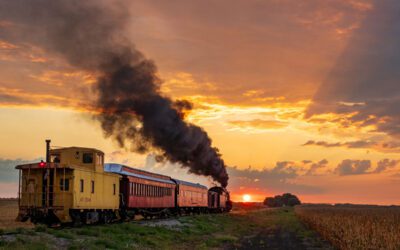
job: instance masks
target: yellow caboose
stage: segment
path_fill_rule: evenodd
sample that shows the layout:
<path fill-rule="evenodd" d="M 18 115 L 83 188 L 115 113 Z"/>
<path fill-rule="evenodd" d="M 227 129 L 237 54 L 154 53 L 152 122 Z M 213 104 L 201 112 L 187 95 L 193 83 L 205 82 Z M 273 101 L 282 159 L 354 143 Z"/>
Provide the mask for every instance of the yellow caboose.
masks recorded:
<path fill-rule="evenodd" d="M 77 147 L 70 147 L 50 149 L 50 140 L 46 140 L 46 162 L 19 165 L 15 168 L 19 170 L 19 214 L 17 219 L 21 221 L 25 221 L 29 219 L 35 223 L 42 223 L 51 224 L 68 222 L 81 223 L 109 222 L 118 218 L 119 200 L 119 184 L 120 176 L 116 174 L 104 172 L 104 153 L 96 149 Z"/>

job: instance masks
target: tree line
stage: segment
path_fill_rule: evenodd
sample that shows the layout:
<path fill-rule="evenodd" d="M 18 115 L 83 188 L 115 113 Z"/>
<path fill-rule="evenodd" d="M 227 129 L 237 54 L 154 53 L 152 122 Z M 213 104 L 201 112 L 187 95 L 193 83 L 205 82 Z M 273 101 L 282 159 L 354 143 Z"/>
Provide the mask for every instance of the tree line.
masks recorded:
<path fill-rule="evenodd" d="M 291 206 L 300 205 L 301 203 L 297 196 L 290 193 L 285 193 L 281 195 L 277 195 L 273 197 L 266 197 L 263 203 L 267 206 L 270 207 L 274 207 Z"/>

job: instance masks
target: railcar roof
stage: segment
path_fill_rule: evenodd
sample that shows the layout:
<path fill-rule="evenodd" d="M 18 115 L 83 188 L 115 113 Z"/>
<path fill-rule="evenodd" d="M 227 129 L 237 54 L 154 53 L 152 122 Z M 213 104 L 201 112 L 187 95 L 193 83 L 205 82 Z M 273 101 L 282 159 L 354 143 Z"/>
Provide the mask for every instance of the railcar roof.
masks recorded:
<path fill-rule="evenodd" d="M 181 180 L 170 178 L 173 180 L 178 184 L 181 185 L 185 185 L 199 188 L 206 189 L 207 189 L 207 187 L 198 183 L 194 183 Z"/>
<path fill-rule="evenodd" d="M 74 146 L 70 146 L 72 147 L 55 147 L 50 149 L 51 152 L 54 152 L 66 150 L 78 150 L 93 151 L 98 152 L 104 154 L 102 151 L 94 148 L 80 147 Z"/>
<path fill-rule="evenodd" d="M 108 163 L 104 165 L 104 171 L 118 174 L 140 178 L 148 180 L 160 182 L 164 183 L 175 184 L 174 182 L 168 179 L 164 179 L 151 176 L 144 175 L 130 172 L 124 170 L 124 165 L 113 163 Z"/>

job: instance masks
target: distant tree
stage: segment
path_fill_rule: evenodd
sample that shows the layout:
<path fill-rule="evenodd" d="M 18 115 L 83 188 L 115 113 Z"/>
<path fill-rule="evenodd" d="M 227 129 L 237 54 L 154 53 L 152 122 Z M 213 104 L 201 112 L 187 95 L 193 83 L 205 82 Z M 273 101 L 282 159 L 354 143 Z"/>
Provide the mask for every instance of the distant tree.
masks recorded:
<path fill-rule="evenodd" d="M 287 206 L 291 206 L 300 205 L 301 203 L 299 199 L 295 196 L 288 199 L 288 201 Z"/>
<path fill-rule="evenodd" d="M 275 207 L 282 207 L 284 204 L 283 197 L 280 195 L 278 195 L 274 197 L 275 201 Z"/>
<path fill-rule="evenodd" d="M 269 207 L 274 207 L 276 206 L 274 197 L 266 197 L 264 201 L 264 205 L 268 206 Z"/>
<path fill-rule="evenodd" d="M 263 204 L 269 207 L 274 207 L 291 206 L 300 205 L 301 203 L 297 196 L 290 193 L 285 193 L 282 195 L 277 195 L 273 197 L 266 197 Z"/>

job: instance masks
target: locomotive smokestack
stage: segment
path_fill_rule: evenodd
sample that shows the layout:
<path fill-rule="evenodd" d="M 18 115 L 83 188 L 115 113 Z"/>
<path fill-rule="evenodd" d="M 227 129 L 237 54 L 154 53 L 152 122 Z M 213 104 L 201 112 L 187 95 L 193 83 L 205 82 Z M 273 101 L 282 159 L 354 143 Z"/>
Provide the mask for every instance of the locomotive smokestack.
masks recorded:
<path fill-rule="evenodd" d="M 50 146 L 51 140 L 47 139 L 46 141 L 45 139 L 46 145 L 46 163 L 49 163 L 50 161 Z"/>

